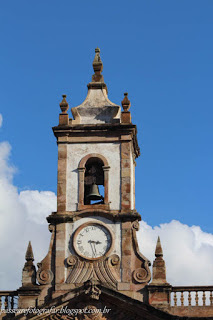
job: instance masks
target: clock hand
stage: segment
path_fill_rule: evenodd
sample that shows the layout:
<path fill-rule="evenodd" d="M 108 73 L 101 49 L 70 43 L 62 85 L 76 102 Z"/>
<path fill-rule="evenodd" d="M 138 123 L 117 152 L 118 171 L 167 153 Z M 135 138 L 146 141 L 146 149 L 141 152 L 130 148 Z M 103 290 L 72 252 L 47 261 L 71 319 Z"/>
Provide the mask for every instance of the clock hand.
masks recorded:
<path fill-rule="evenodd" d="M 95 245 L 96 243 L 94 240 L 94 244 L 95 256 L 95 258 L 97 254 Z"/>
<path fill-rule="evenodd" d="M 90 243 L 92 251 L 92 253 L 93 257 L 96 257 L 95 242 L 96 241 L 89 240 L 88 243 Z"/>
<path fill-rule="evenodd" d="M 96 250 L 95 245 L 95 241 L 93 241 L 93 247 L 94 257 L 96 257 Z"/>

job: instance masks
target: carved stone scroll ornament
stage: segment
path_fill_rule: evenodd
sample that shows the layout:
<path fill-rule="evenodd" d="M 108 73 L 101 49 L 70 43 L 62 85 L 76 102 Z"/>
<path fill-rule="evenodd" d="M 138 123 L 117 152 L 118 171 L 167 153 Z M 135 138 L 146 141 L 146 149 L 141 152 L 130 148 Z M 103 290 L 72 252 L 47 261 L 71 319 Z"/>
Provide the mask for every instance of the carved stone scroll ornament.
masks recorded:
<path fill-rule="evenodd" d="M 136 282 L 141 283 L 146 282 L 147 280 L 148 273 L 147 272 L 144 268 L 139 268 L 133 271 L 133 277 Z"/>
<path fill-rule="evenodd" d="M 137 231 L 138 231 L 140 226 L 139 227 L 139 223 L 138 220 L 135 220 L 132 224 L 132 228 L 133 228 Z"/>
<path fill-rule="evenodd" d="M 76 256 L 70 255 L 67 259 L 66 261 L 68 266 L 70 267 L 74 267 L 77 263 L 78 259 Z"/>
<path fill-rule="evenodd" d="M 42 270 L 42 263 L 38 263 L 37 266 L 38 266 L 37 277 L 37 281 L 40 282 L 38 283 L 43 285 L 50 284 L 52 282 L 53 278 L 53 274 L 51 270 Z"/>
<path fill-rule="evenodd" d="M 138 220 L 136 220 L 132 223 L 132 227 L 133 245 L 134 251 L 137 258 L 141 263 L 140 268 L 136 268 L 132 273 L 132 277 L 135 282 L 139 284 L 145 284 L 149 282 L 151 278 L 151 275 L 149 267 L 151 264 L 149 260 L 140 252 L 136 235 L 136 233 L 139 229 L 139 224 Z"/>
<path fill-rule="evenodd" d="M 112 255 L 108 258 L 110 263 L 111 263 L 112 266 L 115 266 L 119 264 L 120 260 L 119 256 L 115 254 Z"/>
<path fill-rule="evenodd" d="M 55 226 L 53 224 L 49 224 L 48 228 L 51 233 L 53 233 L 55 230 Z"/>
<path fill-rule="evenodd" d="M 50 243 L 48 252 L 46 256 L 41 262 L 37 264 L 38 268 L 37 275 L 37 279 L 38 283 L 42 285 L 46 285 L 51 284 L 52 281 L 54 276 L 52 271 L 51 270 L 53 255 L 54 248 L 55 232 L 55 226 L 51 224 L 49 226 L 49 231 L 52 233 Z"/>

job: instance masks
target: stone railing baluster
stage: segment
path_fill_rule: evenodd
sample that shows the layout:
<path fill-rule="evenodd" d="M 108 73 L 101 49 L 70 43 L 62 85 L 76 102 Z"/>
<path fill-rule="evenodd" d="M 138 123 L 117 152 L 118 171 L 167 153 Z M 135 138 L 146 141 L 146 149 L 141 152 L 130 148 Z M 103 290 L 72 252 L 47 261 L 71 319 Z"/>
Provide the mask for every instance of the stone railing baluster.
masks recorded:
<path fill-rule="evenodd" d="M 6 311 L 8 308 L 8 296 L 5 296 L 5 300 L 4 305 Z"/>
<path fill-rule="evenodd" d="M 210 291 L 210 304 L 212 307 L 213 303 L 213 298 L 212 291 Z"/>
<path fill-rule="evenodd" d="M 12 295 L 11 300 L 11 309 L 14 309 L 14 297 Z"/>
<path fill-rule="evenodd" d="M 177 306 L 177 295 L 175 291 L 174 294 L 174 306 Z"/>
<path fill-rule="evenodd" d="M 181 293 L 181 299 L 180 297 L 181 305 L 182 306 L 184 306 L 184 299 L 183 290 Z"/>
<path fill-rule="evenodd" d="M 191 306 L 191 300 L 192 302 L 191 293 L 189 290 L 188 295 L 188 305 Z"/>
<path fill-rule="evenodd" d="M 198 305 L 199 299 L 198 295 L 198 291 L 196 291 L 195 294 L 195 301 L 197 307 Z"/>
<path fill-rule="evenodd" d="M 207 305 L 206 304 L 206 298 L 205 291 L 203 291 L 203 295 L 202 298 L 203 302 L 203 306 Z"/>

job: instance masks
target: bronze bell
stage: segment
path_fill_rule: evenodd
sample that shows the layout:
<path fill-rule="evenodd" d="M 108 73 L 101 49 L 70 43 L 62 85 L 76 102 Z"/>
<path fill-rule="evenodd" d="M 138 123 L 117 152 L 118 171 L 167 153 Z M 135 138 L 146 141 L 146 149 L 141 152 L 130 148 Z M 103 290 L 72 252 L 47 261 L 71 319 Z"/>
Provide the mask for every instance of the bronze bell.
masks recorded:
<path fill-rule="evenodd" d="M 93 184 L 90 186 L 90 190 L 87 196 L 87 199 L 90 200 L 101 200 L 104 198 L 100 195 L 98 185 L 94 184 Z"/>

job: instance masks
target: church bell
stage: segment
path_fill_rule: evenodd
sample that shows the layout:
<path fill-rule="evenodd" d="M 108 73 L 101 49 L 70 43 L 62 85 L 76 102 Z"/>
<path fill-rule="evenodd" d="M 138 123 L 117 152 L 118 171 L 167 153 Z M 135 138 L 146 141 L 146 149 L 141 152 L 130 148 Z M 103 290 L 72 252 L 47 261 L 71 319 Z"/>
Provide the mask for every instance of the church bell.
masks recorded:
<path fill-rule="evenodd" d="M 87 199 L 90 200 L 103 200 L 103 197 L 100 195 L 98 185 L 94 184 L 93 183 L 90 187 L 89 194 L 88 192 Z"/>

